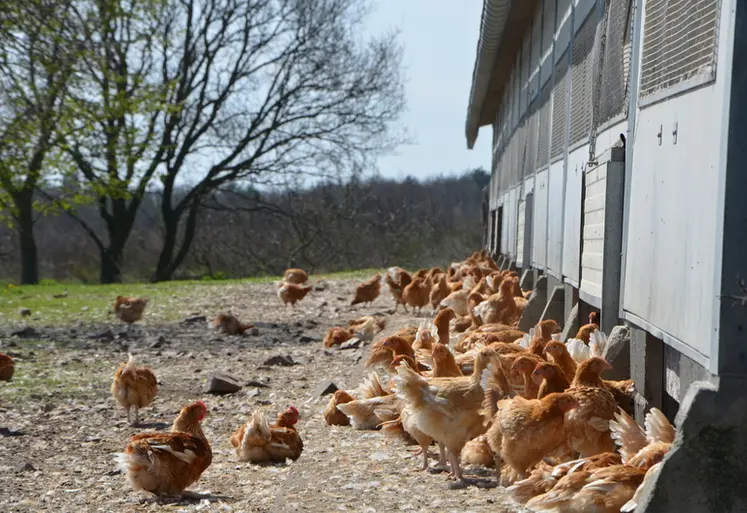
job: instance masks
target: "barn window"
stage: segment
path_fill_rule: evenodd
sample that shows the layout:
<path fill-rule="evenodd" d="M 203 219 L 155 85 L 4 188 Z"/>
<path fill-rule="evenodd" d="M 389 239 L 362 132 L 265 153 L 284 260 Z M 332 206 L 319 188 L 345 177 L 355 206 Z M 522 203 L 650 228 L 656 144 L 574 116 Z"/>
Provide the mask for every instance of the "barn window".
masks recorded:
<path fill-rule="evenodd" d="M 539 169 L 547 165 L 548 161 L 550 133 L 550 127 L 551 119 L 550 112 L 551 104 L 550 99 L 552 90 L 549 83 L 543 87 L 539 97 L 537 106 L 539 110 L 539 120 L 537 148 L 536 169 Z"/>
<path fill-rule="evenodd" d="M 596 9 L 592 9 L 575 34 L 572 45 L 571 98 L 570 129 L 570 147 L 588 137 L 591 129 L 591 116 L 593 108 L 592 95 L 592 81 L 594 66 L 594 47 L 598 17 Z"/>
<path fill-rule="evenodd" d="M 568 90 L 568 64 L 567 51 L 565 51 L 555 66 L 555 81 L 552 95 L 553 99 L 551 143 L 551 161 L 564 153 L 564 146 L 565 142 L 564 138 L 565 132 Z"/>
<path fill-rule="evenodd" d="M 653 101 L 677 92 L 715 80 L 716 72 L 716 57 L 720 0 L 647 0 L 645 10 L 641 74 L 640 98 Z"/>
<path fill-rule="evenodd" d="M 610 0 L 608 22 L 606 29 L 606 40 L 603 58 L 602 77 L 599 94 L 597 126 L 627 113 L 631 51 L 632 15 L 631 0 Z"/>

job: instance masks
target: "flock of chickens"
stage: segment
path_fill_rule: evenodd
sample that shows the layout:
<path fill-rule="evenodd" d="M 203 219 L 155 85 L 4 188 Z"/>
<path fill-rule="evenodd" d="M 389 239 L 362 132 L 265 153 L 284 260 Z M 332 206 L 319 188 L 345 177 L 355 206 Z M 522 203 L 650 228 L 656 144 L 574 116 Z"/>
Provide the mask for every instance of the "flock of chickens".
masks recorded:
<path fill-rule="evenodd" d="M 516 328 L 529 294 L 521 290 L 516 272 L 500 270 L 486 252 L 479 252 L 462 262 L 453 263 L 446 269 L 422 269 L 413 276 L 400 268 L 390 268 L 384 278 L 396 302 L 419 311 L 430 304 L 436 317 L 374 341 L 365 366 L 384 370 L 384 376 L 373 370 L 354 391 L 336 390 L 323 413 L 328 425 L 349 425 L 358 430 L 381 429 L 385 436 L 419 447 L 414 455 L 422 457 L 422 470 L 429 469 L 429 448 L 434 442 L 438 448 L 438 470 L 449 470 L 450 478 L 469 484 L 462 471 L 463 464 L 494 467 L 499 484 L 506 486 L 513 500 L 537 511 L 561 513 L 605 513 L 634 511 L 644 484 L 653 477 L 674 439 L 675 429 L 658 409 L 650 410 L 643 429 L 631 418 L 635 388 L 632 380 L 612 381 L 600 377 L 611 365 L 602 358 L 607 339 L 596 323 L 596 311 L 572 339 L 559 341 L 560 326 L 553 320 L 544 320 L 526 334 Z M 327 347 L 341 345 L 353 338 L 370 339 L 386 325 L 384 318 L 372 316 L 352 321 L 350 326 L 330 328 L 324 342 Z M 353 303 L 372 302 L 378 294 L 381 278 L 378 274 L 358 288 Z"/>
<path fill-rule="evenodd" d="M 398 267 L 387 269 L 384 279 L 397 305 L 420 312 L 429 305 L 436 315 L 373 342 L 365 367 L 384 370 L 383 376 L 373 369 L 355 390 L 336 390 L 323 412 L 326 423 L 364 430 L 380 429 L 387 438 L 418 446 L 415 456 L 422 456 L 422 470 L 429 469 L 430 446 L 435 443 L 439 454 L 435 471 L 448 470 L 452 479 L 469 484 L 462 471 L 462 465 L 480 465 L 494 468 L 500 485 L 506 486 L 513 499 L 537 511 L 563 513 L 634 511 L 642 486 L 657 472 L 676 432 L 661 412 L 652 408 L 642 429 L 631 417 L 634 391 L 633 380 L 615 381 L 601 379 L 601 374 L 612 367 L 602 357 L 607 339 L 596 323 L 596 312 L 571 340 L 559 341 L 560 326 L 553 320 L 544 320 L 526 334 L 516 328 L 530 293 L 521 290 L 516 272 L 500 270 L 484 250 L 446 268 L 421 269 L 413 275 Z M 201 400 L 182 408 L 169 432 L 145 432 L 132 436 L 117 461 L 133 488 L 164 497 L 183 495 L 212 462 L 211 446 L 199 425 L 209 411 Z M 239 460 L 255 463 L 296 461 L 304 447 L 297 430 L 298 410 L 292 405 L 271 424 L 259 410 L 229 438 Z M 138 425 L 138 410 L 151 404 L 158 392 L 158 382 L 150 368 L 138 366 L 132 356 L 116 370 L 111 389 L 114 400 L 126 410 L 129 423 Z M 355 339 L 370 341 L 386 327 L 386 318 L 378 314 L 351 321 L 348 326 L 330 328 L 323 342 L 326 348 L 341 346 Z M 304 270 L 289 268 L 277 286 L 278 298 L 294 306 L 313 289 Z M 148 299 L 117 296 L 113 312 L 128 325 L 142 318 Z M 380 294 L 382 276 L 378 274 L 358 287 L 351 305 L 372 303 Z M 224 312 L 211 321 L 214 328 L 235 336 L 253 327 Z M 14 370 L 12 358 L 0 352 L 0 380 L 10 380 Z"/>

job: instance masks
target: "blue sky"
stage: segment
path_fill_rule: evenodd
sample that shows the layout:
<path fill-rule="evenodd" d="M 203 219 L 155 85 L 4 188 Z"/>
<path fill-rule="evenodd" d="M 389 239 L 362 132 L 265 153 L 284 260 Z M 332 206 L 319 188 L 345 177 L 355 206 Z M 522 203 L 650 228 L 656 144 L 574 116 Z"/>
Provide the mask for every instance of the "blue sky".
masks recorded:
<path fill-rule="evenodd" d="M 489 127 L 483 127 L 473 150 L 467 150 L 464 129 L 483 1 L 479 0 L 374 0 L 369 22 L 370 31 L 377 34 L 392 28 L 400 29 L 403 46 L 407 80 L 406 91 L 408 105 L 403 121 L 414 143 L 400 147 L 394 155 L 382 157 L 379 162 L 379 169 L 382 175 L 394 178 L 402 178 L 408 175 L 420 178 L 441 174 L 450 174 L 477 167 L 490 168 L 490 149 L 491 135 Z"/>

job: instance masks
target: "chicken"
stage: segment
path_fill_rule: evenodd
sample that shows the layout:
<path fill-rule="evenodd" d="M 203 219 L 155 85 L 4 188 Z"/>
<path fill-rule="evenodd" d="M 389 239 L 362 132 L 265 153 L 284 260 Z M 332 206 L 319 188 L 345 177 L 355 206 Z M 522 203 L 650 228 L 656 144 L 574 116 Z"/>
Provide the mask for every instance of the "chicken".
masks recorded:
<path fill-rule="evenodd" d="M 488 443 L 497 461 L 499 456 L 522 479 L 527 478 L 527 472 L 544 457 L 552 453 L 562 446 L 565 438 L 565 417 L 566 413 L 579 407 L 578 399 L 567 393 L 553 393 L 541 399 L 526 399 L 519 397 L 499 401 L 497 413 L 487 434 Z"/>
<path fill-rule="evenodd" d="M 606 388 L 612 395 L 615 401 L 622 410 L 631 415 L 634 413 L 635 401 L 635 384 L 633 379 L 619 381 L 603 380 L 602 381 Z"/>
<path fill-rule="evenodd" d="M 439 342 L 448 346 L 450 340 L 449 329 L 449 324 L 451 319 L 455 318 L 455 313 L 452 309 L 447 307 L 441 310 L 434 319 L 433 323 L 437 331 Z"/>
<path fill-rule="evenodd" d="M 433 346 L 432 355 L 433 369 L 431 377 L 438 378 L 458 377 L 464 375 L 457 364 L 454 356 L 446 345 L 438 343 Z"/>
<path fill-rule="evenodd" d="M 445 308 L 450 307 L 458 316 L 463 317 L 468 316 L 470 312 L 469 311 L 468 299 L 469 295 L 469 290 L 458 290 L 449 294 L 445 299 L 441 301 L 440 306 Z"/>
<path fill-rule="evenodd" d="M 132 425 L 139 425 L 139 409 L 151 405 L 156 395 L 158 387 L 156 376 L 148 367 L 138 367 L 132 354 L 129 354 L 127 363 L 121 363 L 114 374 L 111 390 L 114 400 L 127 410 L 128 422 Z M 134 423 L 131 419 L 132 410 L 134 410 Z"/>
<path fill-rule="evenodd" d="M 294 308 L 296 303 L 304 298 L 313 288 L 311 285 L 305 286 L 287 282 L 283 282 L 278 289 L 277 296 L 283 301 L 285 306 L 289 304 Z"/>
<path fill-rule="evenodd" d="M 522 355 L 515 359 L 511 367 L 510 373 L 512 379 L 516 376 L 522 376 L 524 389 L 521 395 L 527 399 L 536 399 L 539 391 L 539 384 L 532 377 L 534 370 L 541 362 L 528 355 Z"/>
<path fill-rule="evenodd" d="M 591 334 L 595 331 L 600 329 L 599 324 L 596 322 L 597 316 L 596 312 L 592 312 L 589 316 L 589 323 L 585 325 L 580 327 L 576 334 L 575 338 L 581 340 L 588 345 L 590 341 Z"/>
<path fill-rule="evenodd" d="M 419 452 L 414 456 L 423 455 L 423 463 L 420 469 L 424 471 L 429 468 L 428 453 L 428 448 L 434 441 L 432 437 L 422 432 L 416 425 L 416 419 L 413 415 L 408 407 L 404 407 L 397 418 L 390 420 L 385 420 L 381 425 L 382 430 L 387 437 L 392 438 L 406 439 L 410 437 L 419 447 Z M 446 467 L 446 455 L 444 445 L 439 442 L 439 467 Z M 392 416 L 391 410 L 385 413 L 380 410 L 376 410 L 377 417 L 384 419 L 387 415 Z"/>
<path fill-rule="evenodd" d="M 416 360 L 415 354 L 411 344 L 406 337 L 398 335 L 391 335 L 376 342 L 372 348 L 371 355 L 364 366 L 370 367 L 378 363 L 383 363 L 386 367 L 391 363 L 391 359 L 397 355 L 404 355 L 408 356 L 414 360 Z M 388 358 L 385 352 L 382 357 L 381 350 L 388 350 Z"/>
<path fill-rule="evenodd" d="M 620 508 L 620 513 L 633 513 L 636 509 L 643 496 L 643 492 L 648 483 L 654 480 L 660 471 L 663 465 L 662 461 L 650 467 L 644 476 L 643 480 L 634 493 L 631 499 Z"/>
<path fill-rule="evenodd" d="M 354 298 L 351 303 L 351 307 L 358 304 L 370 304 L 380 295 L 380 289 L 381 275 L 377 273 L 369 280 L 363 283 L 357 287 Z"/>
<path fill-rule="evenodd" d="M 323 343 L 326 348 L 330 348 L 342 344 L 350 339 L 354 337 L 354 332 L 352 328 L 334 327 L 329 329 L 324 339 Z"/>
<path fill-rule="evenodd" d="M 404 288 L 402 297 L 406 304 L 414 309 L 418 310 L 419 314 L 422 308 L 428 304 L 430 292 L 430 287 L 423 278 L 415 278 L 411 283 Z"/>
<path fill-rule="evenodd" d="M 0 381 L 10 381 L 14 373 L 14 362 L 12 358 L 8 355 L 0 352 Z"/>
<path fill-rule="evenodd" d="M 221 313 L 211 322 L 213 328 L 222 332 L 228 335 L 239 335 L 254 327 L 254 325 L 243 323 L 231 314 Z"/>
<path fill-rule="evenodd" d="M 549 341 L 545 346 L 543 353 L 549 360 L 560 367 L 568 380 L 571 380 L 575 377 L 577 369 L 577 364 L 570 354 L 565 344 L 558 341 Z"/>
<path fill-rule="evenodd" d="M 537 398 L 540 399 L 551 393 L 558 393 L 563 392 L 570 386 L 569 382 L 560 366 L 547 362 L 539 362 L 532 373 L 532 379 L 539 387 Z"/>
<path fill-rule="evenodd" d="M 386 318 L 382 316 L 365 316 L 358 319 L 352 320 L 348 324 L 351 329 L 353 334 L 362 340 L 367 341 L 371 341 L 376 333 L 385 329 L 387 322 Z"/>
<path fill-rule="evenodd" d="M 308 281 L 308 274 L 304 270 L 296 268 L 290 268 L 285 271 L 283 281 L 289 283 L 293 283 L 298 285 L 302 285 Z"/>
<path fill-rule="evenodd" d="M 472 375 L 453 378 L 439 378 L 425 379 L 405 365 L 399 365 L 395 379 L 397 396 L 412 417 L 414 425 L 426 435 L 445 445 L 451 464 L 451 474 L 458 480 L 463 480 L 459 460 L 462 449 L 467 442 L 485 431 L 480 411 L 484 397 L 481 381 L 482 372 L 496 355 L 492 349 L 483 349 L 476 356 Z"/>
<path fill-rule="evenodd" d="M 387 270 L 387 274 L 385 276 L 385 280 L 395 301 L 395 312 L 401 303 L 406 313 L 407 311 L 406 303 L 403 298 L 403 292 L 405 287 L 411 283 L 412 279 L 409 273 L 398 267 L 392 267 Z"/>
<path fill-rule="evenodd" d="M 258 410 L 253 413 L 250 419 L 233 433 L 230 440 L 240 461 L 247 461 L 253 463 L 265 463 L 269 462 L 282 463 L 289 459 L 294 461 L 299 458 L 303 449 L 303 443 L 294 426 L 298 418 L 298 410 L 291 406 L 287 411 L 280 415 L 276 425 L 269 425 L 263 412 Z"/>
<path fill-rule="evenodd" d="M 494 466 L 494 458 L 487 440 L 487 434 L 483 434 L 466 443 L 462 451 L 461 458 L 461 464 L 472 465 L 478 465 L 489 468 Z"/>
<path fill-rule="evenodd" d="M 451 290 L 449 289 L 445 275 L 441 274 L 431 289 L 429 296 L 431 306 L 434 311 L 438 308 L 441 302 L 450 294 Z"/>
<path fill-rule="evenodd" d="M 350 419 L 336 407 L 339 404 L 349 403 L 351 401 L 355 401 L 355 397 L 343 390 L 337 390 L 330 398 L 326 408 L 324 408 L 324 420 L 328 426 L 350 426 Z"/>
<path fill-rule="evenodd" d="M 121 296 L 116 296 L 113 310 L 118 319 L 130 325 L 138 321 L 142 318 L 145 308 L 149 300 L 146 298 L 141 298 Z"/>
<path fill-rule="evenodd" d="M 211 447 L 202 430 L 200 424 L 207 414 L 207 407 L 201 400 L 183 408 L 173 424 L 169 433 L 151 432 L 140 433 L 131 437 L 123 453 L 117 454 L 119 468 L 126 475 L 131 486 L 136 490 L 142 490 L 160 496 L 177 496 L 184 493 L 185 489 L 197 481 L 211 463 L 212 459 Z"/>
<path fill-rule="evenodd" d="M 390 410 L 399 411 L 399 406 L 397 403 L 397 398 L 393 395 L 387 395 L 363 399 L 359 399 L 337 405 L 337 408 L 350 419 L 352 427 L 357 430 L 374 430 L 378 428 L 382 422 L 386 420 L 379 417 L 375 412 L 381 410 Z"/>
<path fill-rule="evenodd" d="M 579 401 L 579 407 L 568 416 L 568 448 L 579 452 L 581 458 L 604 452 L 614 452 L 615 445 L 611 437 L 609 426 L 609 421 L 613 419 L 618 408 L 611 393 L 606 389 L 599 375 L 605 370 L 612 367 L 603 358 L 593 357 L 579 365 L 575 376 L 568 391 Z"/>

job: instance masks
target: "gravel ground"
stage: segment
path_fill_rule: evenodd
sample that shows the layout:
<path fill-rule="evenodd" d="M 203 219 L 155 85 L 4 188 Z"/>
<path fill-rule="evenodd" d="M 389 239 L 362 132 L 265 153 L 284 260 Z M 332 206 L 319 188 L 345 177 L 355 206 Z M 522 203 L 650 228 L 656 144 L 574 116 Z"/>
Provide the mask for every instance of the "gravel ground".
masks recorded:
<path fill-rule="evenodd" d="M 412 458 L 403 445 L 387 440 L 378 432 L 326 426 L 321 413 L 329 397 L 318 397 L 317 387 L 329 379 L 346 390 L 359 385 L 368 348 L 326 351 L 321 342 L 327 328 L 367 314 L 392 312 L 394 304 L 387 291 L 369 308 L 352 309 L 348 305 L 357 281 L 332 279 L 319 285 L 296 309 L 283 309 L 272 284 L 233 284 L 172 298 L 169 307 L 184 317 L 199 315 L 210 317 L 221 310 L 230 310 L 241 319 L 257 324 L 255 333 L 241 337 L 220 336 L 207 328 L 204 321 L 164 323 L 154 313 L 165 305 L 151 305 L 143 321 L 127 329 L 109 316 L 100 323 L 49 327 L 36 325 L 14 335 L 22 325 L 0 327 L 0 349 L 17 359 L 14 380 L 0 385 L 0 512 L 34 511 L 227 511 L 244 512 L 410 511 L 511 512 L 520 510 L 509 503 L 502 489 L 485 487 L 451 489 L 445 476 L 416 471 L 421 461 Z M 150 429 L 167 429 L 182 406 L 197 399 L 205 400 L 211 412 L 202 425 L 213 449 L 213 463 L 190 490 L 210 495 L 211 500 L 163 504 L 131 489 L 114 465 L 114 453 L 122 450 L 129 436 L 145 429 L 128 426 L 125 413 L 115 405 L 109 390 L 113 372 L 129 351 L 155 371 L 161 387 L 152 406 L 141 410 L 141 421 Z M 293 403 L 302 413 L 298 428 L 305 444 L 299 461 L 279 466 L 258 466 L 237 461 L 228 437 L 254 409 L 261 408 L 273 416 Z M 213 372 L 227 372 L 247 384 L 239 393 L 223 396 L 208 395 L 203 390 L 207 377 Z M 420 320 L 402 313 L 390 316 L 385 335 Z M 296 366 L 268 366 L 263 363 L 274 355 L 291 356 Z M 486 469 L 466 469 L 487 482 Z"/>

